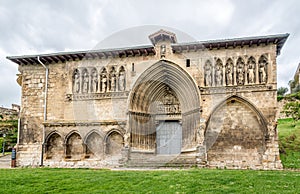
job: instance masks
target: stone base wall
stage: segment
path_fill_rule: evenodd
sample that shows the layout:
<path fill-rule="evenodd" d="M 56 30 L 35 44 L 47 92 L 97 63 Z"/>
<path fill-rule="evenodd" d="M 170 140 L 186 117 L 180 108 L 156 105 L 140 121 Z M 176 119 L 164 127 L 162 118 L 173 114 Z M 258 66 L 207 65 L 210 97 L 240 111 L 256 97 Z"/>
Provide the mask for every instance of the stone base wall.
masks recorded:
<path fill-rule="evenodd" d="M 41 165 L 41 163 L 42 145 L 38 144 L 24 144 L 20 145 L 20 144 L 16 146 L 17 156 L 17 160 L 16 162 L 17 166 L 23 166 L 21 167 L 28 166 L 37 167 Z"/>

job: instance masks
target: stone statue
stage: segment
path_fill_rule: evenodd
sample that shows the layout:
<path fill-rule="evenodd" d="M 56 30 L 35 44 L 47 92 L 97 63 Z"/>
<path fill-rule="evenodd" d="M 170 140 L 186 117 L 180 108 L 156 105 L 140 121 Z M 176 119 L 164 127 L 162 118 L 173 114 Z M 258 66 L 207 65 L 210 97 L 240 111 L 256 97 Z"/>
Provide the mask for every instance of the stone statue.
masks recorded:
<path fill-rule="evenodd" d="M 119 89 L 120 91 L 124 91 L 125 89 L 125 77 L 124 72 L 120 72 L 119 79 Z"/>
<path fill-rule="evenodd" d="M 74 76 L 74 91 L 77 93 L 79 93 L 80 89 L 80 77 L 78 72 L 76 72 Z"/>
<path fill-rule="evenodd" d="M 114 74 L 111 78 L 111 91 L 116 91 L 116 78 Z"/>
<path fill-rule="evenodd" d="M 107 80 L 106 75 L 103 75 L 102 78 L 101 83 L 102 81 L 102 87 L 101 92 L 105 93 L 106 92 L 107 84 Z"/>
<path fill-rule="evenodd" d="M 212 84 L 212 80 L 211 82 L 212 78 L 211 71 L 211 67 L 208 65 L 206 65 L 205 70 L 205 85 L 207 86 L 211 86 Z"/>
<path fill-rule="evenodd" d="M 266 74 L 265 67 L 265 63 L 261 63 L 259 69 L 259 79 L 260 83 L 266 83 Z"/>
<path fill-rule="evenodd" d="M 216 82 L 216 86 L 221 86 L 222 84 L 222 67 L 221 66 L 217 66 L 217 68 L 215 73 L 216 79 L 215 77 Z"/>
<path fill-rule="evenodd" d="M 83 79 L 83 93 L 88 93 L 89 78 L 88 73 L 86 72 L 84 72 Z"/>
<path fill-rule="evenodd" d="M 161 58 L 165 57 L 166 51 L 166 45 L 161 45 Z"/>
<path fill-rule="evenodd" d="M 232 85 L 233 78 L 232 73 L 232 67 L 230 66 L 228 66 L 226 70 L 226 77 L 227 85 Z"/>
<path fill-rule="evenodd" d="M 92 85 L 92 92 L 96 93 L 97 91 L 98 81 L 98 77 L 96 72 L 94 71 L 92 74 L 92 83 L 91 81 Z"/>
<path fill-rule="evenodd" d="M 251 64 L 249 65 L 248 74 L 248 82 L 249 84 L 253 84 L 254 82 L 254 68 L 253 64 Z"/>
<path fill-rule="evenodd" d="M 243 64 L 241 63 L 240 62 L 237 66 L 237 84 L 239 85 L 243 85 L 244 83 L 244 77 Z"/>

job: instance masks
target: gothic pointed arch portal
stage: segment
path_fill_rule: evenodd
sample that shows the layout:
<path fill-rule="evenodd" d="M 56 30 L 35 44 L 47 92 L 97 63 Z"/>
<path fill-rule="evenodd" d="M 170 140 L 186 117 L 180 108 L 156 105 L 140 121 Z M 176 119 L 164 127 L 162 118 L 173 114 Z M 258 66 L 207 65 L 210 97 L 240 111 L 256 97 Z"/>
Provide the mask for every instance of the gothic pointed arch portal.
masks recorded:
<path fill-rule="evenodd" d="M 130 95 L 129 102 L 129 118 L 130 140 L 130 144 L 133 149 L 154 151 L 158 153 L 161 151 L 158 146 L 162 146 L 162 139 L 156 135 L 159 134 L 163 134 L 170 139 L 163 139 L 166 141 L 166 145 L 172 146 L 174 143 L 173 138 L 179 139 L 176 145 L 180 145 L 179 152 L 184 149 L 192 148 L 196 146 L 196 131 L 199 126 L 200 114 L 200 96 L 197 85 L 188 73 L 182 68 L 176 64 L 165 60 L 161 60 L 142 73 L 136 82 Z M 163 131 L 157 131 L 163 127 Z M 167 122 L 169 124 L 161 124 Z M 177 130 L 181 130 L 181 132 L 175 131 Z M 173 134 L 178 134 L 175 136 L 171 135 Z"/>
<path fill-rule="evenodd" d="M 258 166 L 262 164 L 263 156 L 266 150 L 266 143 L 267 133 L 266 120 L 262 114 L 257 108 L 244 98 L 237 96 L 231 96 L 216 107 L 209 118 L 207 127 L 205 131 L 205 139 L 204 144 L 206 147 L 208 165 L 214 166 L 220 165 L 220 160 L 223 166 L 231 167 L 238 166 L 244 168 Z"/>

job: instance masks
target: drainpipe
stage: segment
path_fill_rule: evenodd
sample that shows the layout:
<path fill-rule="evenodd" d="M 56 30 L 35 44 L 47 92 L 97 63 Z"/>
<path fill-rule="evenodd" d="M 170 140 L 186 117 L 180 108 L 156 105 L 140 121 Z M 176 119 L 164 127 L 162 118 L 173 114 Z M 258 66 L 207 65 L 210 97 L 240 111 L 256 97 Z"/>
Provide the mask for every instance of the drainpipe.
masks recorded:
<path fill-rule="evenodd" d="M 44 122 L 46 122 L 47 118 L 47 101 L 48 85 L 48 75 L 49 71 L 48 67 L 46 67 L 44 63 L 40 60 L 40 56 L 37 56 L 37 59 L 40 64 L 45 68 L 45 83 L 44 100 Z M 45 142 L 45 127 L 43 124 L 43 128 L 42 145 L 41 159 L 40 163 L 42 167 L 43 165 L 44 150 Z"/>

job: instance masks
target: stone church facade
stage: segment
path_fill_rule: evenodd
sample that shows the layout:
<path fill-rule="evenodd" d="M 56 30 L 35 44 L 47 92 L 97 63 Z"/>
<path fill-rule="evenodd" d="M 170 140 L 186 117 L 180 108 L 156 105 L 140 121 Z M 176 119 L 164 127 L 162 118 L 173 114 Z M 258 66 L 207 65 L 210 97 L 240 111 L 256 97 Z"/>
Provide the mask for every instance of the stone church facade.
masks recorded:
<path fill-rule="evenodd" d="M 19 73 L 18 82 L 22 89 L 19 139 L 17 147 L 17 165 L 22 166 L 82 167 L 149 166 L 198 166 L 226 168 L 277 169 L 282 168 L 279 153 L 276 125 L 277 99 L 276 94 L 277 86 L 276 59 L 289 34 L 183 43 L 178 43 L 175 33 L 161 30 L 149 36 L 152 45 L 115 49 L 83 51 L 7 57 L 19 65 Z"/>

